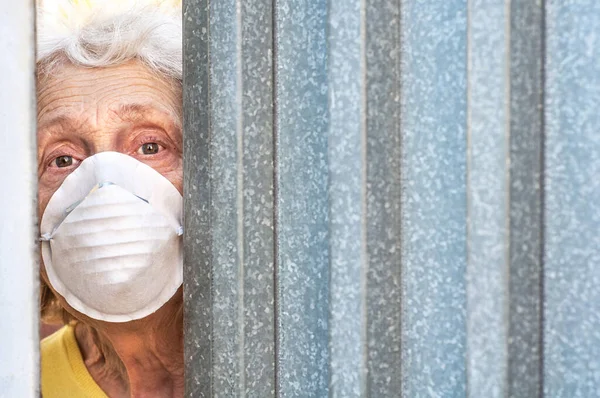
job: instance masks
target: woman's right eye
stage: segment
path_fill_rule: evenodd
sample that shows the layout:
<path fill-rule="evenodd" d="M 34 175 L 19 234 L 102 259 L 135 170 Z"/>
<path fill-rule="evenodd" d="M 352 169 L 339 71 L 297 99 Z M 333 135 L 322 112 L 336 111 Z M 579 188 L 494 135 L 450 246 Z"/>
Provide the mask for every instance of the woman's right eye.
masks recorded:
<path fill-rule="evenodd" d="M 66 155 L 65 155 L 57 157 L 54 161 L 56 167 L 61 168 L 68 167 L 72 165 L 73 163 L 73 158 L 74 157 Z"/>

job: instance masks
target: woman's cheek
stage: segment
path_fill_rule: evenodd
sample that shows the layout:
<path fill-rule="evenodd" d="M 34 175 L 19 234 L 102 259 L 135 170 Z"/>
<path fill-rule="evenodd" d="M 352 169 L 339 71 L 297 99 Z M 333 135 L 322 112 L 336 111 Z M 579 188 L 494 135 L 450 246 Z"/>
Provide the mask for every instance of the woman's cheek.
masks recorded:
<path fill-rule="evenodd" d="M 181 155 L 167 149 L 166 152 L 161 156 L 157 156 L 153 158 L 139 159 L 151 167 L 170 181 L 181 193 L 183 190 L 183 161 Z"/>
<path fill-rule="evenodd" d="M 38 202 L 39 216 L 40 220 L 46 207 L 52 196 L 59 188 L 63 184 L 64 180 L 78 167 L 77 166 L 62 169 L 60 168 L 47 168 L 41 175 L 38 180 Z"/>
<path fill-rule="evenodd" d="M 183 173 L 182 169 L 177 169 L 179 170 L 173 170 L 167 173 L 161 173 L 164 177 L 168 179 L 177 189 L 180 193 L 181 194 L 183 195 Z"/>
<path fill-rule="evenodd" d="M 56 183 L 49 186 L 47 182 L 40 181 L 38 188 L 38 217 L 40 222 L 46 207 L 50 199 L 53 194 L 57 189 L 60 184 L 56 185 Z"/>

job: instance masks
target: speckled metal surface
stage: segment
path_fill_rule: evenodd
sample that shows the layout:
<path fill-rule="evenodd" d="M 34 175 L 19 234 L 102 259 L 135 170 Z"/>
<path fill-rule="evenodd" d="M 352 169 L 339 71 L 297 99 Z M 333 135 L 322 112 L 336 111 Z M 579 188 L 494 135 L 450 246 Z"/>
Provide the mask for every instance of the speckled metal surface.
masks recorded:
<path fill-rule="evenodd" d="M 367 365 L 367 392 L 361 396 L 378 397 L 398 397 L 401 390 L 401 311 L 400 189 L 401 157 L 400 112 L 400 0 L 376 0 L 365 2 L 365 29 L 364 58 L 366 84 L 362 106 L 366 108 L 366 171 L 366 193 L 366 243 L 367 247 L 366 294 L 366 335 Z"/>
<path fill-rule="evenodd" d="M 529 397 L 542 395 L 564 397 L 596 396 L 600 388 L 598 318 L 600 276 L 593 266 L 600 260 L 598 186 L 593 180 L 600 171 L 600 137 L 595 131 L 600 94 L 596 91 L 598 49 L 595 45 L 600 7 L 590 0 L 547 1 L 547 21 L 544 33 L 544 3 L 521 0 L 380 1 L 376 0 L 315 1 L 267 0 L 209 2 L 200 0 L 185 3 L 185 199 L 186 395 L 215 396 Z M 548 39 L 544 73 L 544 36 Z M 545 269 L 542 290 L 542 249 Z"/>
<path fill-rule="evenodd" d="M 366 311 L 366 274 L 367 270 L 366 235 L 366 101 L 364 97 L 365 75 L 363 33 L 365 16 L 359 0 L 331 2 L 328 34 L 329 52 L 329 109 L 330 117 L 328 151 L 329 156 L 330 254 L 330 320 L 329 324 L 330 352 L 330 397 L 353 397 L 364 396 L 366 392 L 366 324 L 368 315 Z"/>
<path fill-rule="evenodd" d="M 600 46 L 597 41 L 600 36 L 600 3 L 593 0 L 548 0 L 546 6 L 546 25 L 547 49 L 546 53 L 545 116 L 546 135 L 545 146 L 545 193 L 544 223 L 545 230 L 544 281 L 544 395 L 550 397 L 591 397 L 600 395 L 600 181 L 600 112 Z"/>
<path fill-rule="evenodd" d="M 543 116 L 542 99 L 542 70 L 543 10 L 541 1 L 510 0 L 510 25 L 510 195 L 510 243 L 509 296 L 508 383 L 508 396 L 518 398 L 538 397 L 541 393 L 541 367 L 542 321 L 541 317 L 542 227 L 542 120 Z"/>
<path fill-rule="evenodd" d="M 38 267 L 39 255 L 37 242 L 39 235 L 37 215 L 37 169 L 35 77 L 34 24 L 34 1 L 21 1 L 16 3 L 0 2 L 0 53 L 3 57 L 0 66 L 0 291 L 0 397 L 40 397 L 39 380 L 39 271 Z"/>
<path fill-rule="evenodd" d="M 469 31 L 468 206 L 468 334 L 468 394 L 474 397 L 531 397 L 540 395 L 541 355 L 540 351 L 541 339 L 541 219 L 542 73 L 542 3 L 522 1 L 484 1 L 474 0 L 469 3 Z"/>
<path fill-rule="evenodd" d="M 275 348 L 273 254 L 273 103 L 272 99 L 271 4 L 266 1 L 232 1 L 187 5 L 184 16 L 186 31 L 201 36 L 186 42 L 186 102 L 206 107 L 199 109 L 194 106 L 186 108 L 186 183 L 185 187 L 186 207 L 186 295 L 196 300 L 188 300 L 186 308 L 186 355 L 188 362 L 187 392 L 188 396 L 235 396 L 266 397 L 275 395 L 274 354 Z"/>
<path fill-rule="evenodd" d="M 509 15 L 508 3 L 503 0 L 470 0 L 469 5 L 468 32 L 469 47 L 467 150 L 468 161 L 467 178 L 467 321 L 467 366 L 468 396 L 473 397 L 503 397 L 507 396 L 508 293 L 509 249 L 509 146 L 510 134 L 509 89 Z"/>
<path fill-rule="evenodd" d="M 276 133 L 277 139 L 276 192 L 277 269 L 278 359 L 278 394 L 284 397 L 328 396 L 329 391 L 329 266 L 329 213 L 327 144 L 328 120 L 327 45 L 326 29 L 327 23 L 327 2 L 323 0 L 304 2 L 280 0 L 275 2 L 276 88 Z"/>
<path fill-rule="evenodd" d="M 238 22 L 241 26 L 241 38 L 238 34 L 238 53 L 241 58 L 241 69 L 238 65 L 238 83 L 241 79 L 241 127 L 243 136 L 241 153 L 243 166 L 238 164 L 238 177 L 242 182 L 243 216 L 237 230 L 243 233 L 243 279 L 244 283 L 243 306 L 244 328 L 243 361 L 245 395 L 249 397 L 266 398 L 274 396 L 276 387 L 275 372 L 275 318 L 274 301 L 275 291 L 274 268 L 274 181 L 273 174 L 274 144 L 273 121 L 273 44 L 271 39 L 273 32 L 272 2 L 268 0 L 238 0 Z"/>
<path fill-rule="evenodd" d="M 464 397 L 466 393 L 466 247 L 466 179 L 467 5 L 466 0 L 426 1 L 403 1 L 401 5 L 402 65 L 401 125 L 402 129 L 402 327 L 402 395 L 406 397 Z"/>
<path fill-rule="evenodd" d="M 209 26 L 210 82 L 210 167 L 209 171 L 210 187 L 210 217 L 211 231 L 210 250 L 211 254 L 213 355 L 212 374 L 213 396 L 218 397 L 243 396 L 243 382 L 241 376 L 244 371 L 243 328 L 245 320 L 243 316 L 244 274 L 243 248 L 244 238 L 238 227 L 238 219 L 243 216 L 245 208 L 237 199 L 243 182 L 238 179 L 238 169 L 244 169 L 240 158 L 238 142 L 243 139 L 243 132 L 240 126 L 240 107 L 237 69 L 240 61 L 237 45 L 238 29 L 235 0 L 209 2 Z"/>
<path fill-rule="evenodd" d="M 210 212 L 211 207 L 210 154 L 209 69 L 208 4 L 206 0 L 184 2 L 183 7 L 184 37 L 183 93 L 184 111 L 184 248 L 184 348 L 186 381 L 185 395 L 189 397 L 213 397 L 212 381 L 213 375 L 213 339 L 212 254 L 212 226 Z"/>

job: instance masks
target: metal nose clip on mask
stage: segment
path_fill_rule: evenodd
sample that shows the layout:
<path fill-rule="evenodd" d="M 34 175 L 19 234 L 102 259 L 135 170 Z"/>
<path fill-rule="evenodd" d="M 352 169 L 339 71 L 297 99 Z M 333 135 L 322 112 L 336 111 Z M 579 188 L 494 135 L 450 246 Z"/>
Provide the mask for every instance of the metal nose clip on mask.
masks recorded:
<path fill-rule="evenodd" d="M 76 170 L 71 173 L 51 198 L 44 212 L 41 223 L 42 256 L 49 280 L 53 287 L 76 310 L 92 318 L 110 322 L 125 322 L 145 317 L 162 307 L 175 293 L 182 283 L 182 196 L 169 180 L 150 167 L 129 156 L 114 152 L 102 152 L 85 159 Z"/>

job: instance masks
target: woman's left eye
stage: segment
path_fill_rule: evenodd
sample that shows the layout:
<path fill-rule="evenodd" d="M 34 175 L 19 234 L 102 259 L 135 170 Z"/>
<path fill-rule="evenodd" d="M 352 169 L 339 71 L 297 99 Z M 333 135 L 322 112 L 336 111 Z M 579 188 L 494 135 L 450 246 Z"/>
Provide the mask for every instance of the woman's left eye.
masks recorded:
<path fill-rule="evenodd" d="M 152 155 L 158 153 L 160 149 L 160 145 L 156 143 L 152 142 L 148 143 L 146 143 L 142 145 L 141 146 L 138 150 L 138 153 L 141 154 L 148 155 Z"/>
<path fill-rule="evenodd" d="M 61 156 L 60 156 L 55 159 L 54 160 L 54 164 L 59 168 L 63 168 L 71 166 L 73 164 L 74 160 L 72 156 L 65 155 Z"/>
<path fill-rule="evenodd" d="M 66 168 L 64 169 L 70 168 L 74 166 L 77 166 L 80 162 L 81 161 L 77 159 L 72 156 L 68 155 L 60 155 L 60 156 L 53 158 L 52 162 L 49 165 L 49 167 L 54 168 Z"/>

